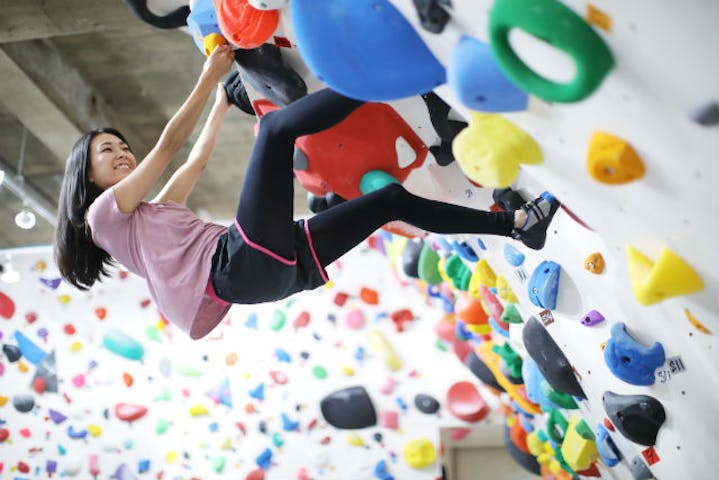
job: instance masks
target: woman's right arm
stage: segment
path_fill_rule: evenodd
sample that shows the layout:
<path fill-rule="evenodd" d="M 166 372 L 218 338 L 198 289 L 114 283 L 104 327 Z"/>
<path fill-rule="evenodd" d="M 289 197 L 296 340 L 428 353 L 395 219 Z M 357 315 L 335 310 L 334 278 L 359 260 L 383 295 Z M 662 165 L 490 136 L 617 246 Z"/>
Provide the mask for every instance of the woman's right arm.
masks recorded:
<path fill-rule="evenodd" d="M 127 177 L 114 186 L 116 199 L 119 209 L 125 213 L 130 213 L 140 204 L 162 175 L 169 164 L 172 158 L 185 143 L 193 130 L 203 110 L 208 98 L 215 88 L 219 80 L 227 73 L 234 58 L 231 46 L 226 45 L 217 47 L 205 62 L 202 72 L 193 90 L 178 111 L 170 120 L 164 129 L 157 143 L 145 158 Z"/>

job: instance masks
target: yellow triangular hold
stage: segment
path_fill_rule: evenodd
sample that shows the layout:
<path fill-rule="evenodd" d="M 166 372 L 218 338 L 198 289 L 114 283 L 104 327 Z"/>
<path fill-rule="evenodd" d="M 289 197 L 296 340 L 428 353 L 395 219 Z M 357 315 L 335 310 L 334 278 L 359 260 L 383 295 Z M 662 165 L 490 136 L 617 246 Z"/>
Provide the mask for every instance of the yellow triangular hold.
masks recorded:
<path fill-rule="evenodd" d="M 499 297 L 507 302 L 512 303 L 519 303 L 517 298 L 504 276 L 497 276 L 496 281 L 496 285 Z"/>
<path fill-rule="evenodd" d="M 469 178 L 485 187 L 500 188 L 508 187 L 516 178 L 519 172 L 519 164 L 543 164 L 543 156 L 540 148 L 531 136 L 513 123 L 497 114 L 491 114 L 472 112 L 469 126 L 460 132 L 453 141 L 452 150 L 464 174 Z"/>
<path fill-rule="evenodd" d="M 675 253 L 666 247 L 662 249 L 658 260 L 654 262 L 632 247 L 627 246 L 627 258 L 632 288 L 635 296 L 639 303 L 643 305 L 650 305 L 675 296 L 691 294 L 703 290 L 704 286 L 702 279 L 691 266 Z"/>
<path fill-rule="evenodd" d="M 563 457 L 569 466 L 575 470 L 583 470 L 589 468 L 599 457 L 599 453 L 595 441 L 582 437 L 576 429 L 581 420 L 579 417 L 573 415 L 561 446 L 561 452 Z"/>

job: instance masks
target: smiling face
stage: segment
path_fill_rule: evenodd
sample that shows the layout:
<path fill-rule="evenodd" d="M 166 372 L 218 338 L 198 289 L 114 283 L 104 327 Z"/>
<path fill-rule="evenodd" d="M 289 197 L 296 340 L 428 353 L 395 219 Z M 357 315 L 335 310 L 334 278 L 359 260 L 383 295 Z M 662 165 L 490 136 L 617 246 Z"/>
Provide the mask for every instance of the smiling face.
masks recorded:
<path fill-rule="evenodd" d="M 113 186 L 123 179 L 134 170 L 137 164 L 135 157 L 128 146 L 123 140 L 116 136 L 108 133 L 100 133 L 93 138 L 91 142 L 89 151 L 90 155 L 90 161 L 88 177 L 89 180 L 103 190 Z"/>

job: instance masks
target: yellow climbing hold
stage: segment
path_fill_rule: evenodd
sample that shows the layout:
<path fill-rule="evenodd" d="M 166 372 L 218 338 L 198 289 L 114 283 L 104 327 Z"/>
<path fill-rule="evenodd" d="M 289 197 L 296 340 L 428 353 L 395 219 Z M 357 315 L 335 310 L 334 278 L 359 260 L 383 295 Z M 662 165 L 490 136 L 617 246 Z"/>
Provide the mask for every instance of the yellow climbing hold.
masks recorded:
<path fill-rule="evenodd" d="M 232 445 L 231 438 L 229 437 L 225 437 L 224 441 L 219 445 L 219 449 L 227 451 L 232 449 Z"/>
<path fill-rule="evenodd" d="M 453 153 L 465 175 L 469 178 L 485 187 L 502 188 L 508 187 L 516 178 L 519 172 L 519 164 L 542 164 L 543 160 L 541 149 L 531 136 L 514 124 L 497 114 L 491 114 L 472 112 L 469 126 L 463 130 L 455 137 L 452 147 Z"/>
<path fill-rule="evenodd" d="M 391 241 L 385 240 L 385 248 L 390 264 L 393 268 L 397 268 L 399 261 L 401 264 L 401 261 L 404 249 L 409 238 L 402 236 L 398 235 L 394 235 Z"/>
<path fill-rule="evenodd" d="M 353 446 L 363 446 L 364 444 L 363 440 L 358 434 L 354 433 L 349 433 L 346 435 L 346 439 L 347 443 Z"/>
<path fill-rule="evenodd" d="M 496 284 L 497 292 L 499 297 L 507 302 L 512 303 L 518 303 L 518 299 L 509 285 L 505 277 L 499 275 L 496 280 Z"/>
<path fill-rule="evenodd" d="M 78 341 L 74 341 L 70 346 L 71 353 L 72 352 L 78 352 L 82 350 L 82 342 Z"/>
<path fill-rule="evenodd" d="M 57 297 L 58 302 L 65 305 L 70 304 L 71 298 L 70 296 L 66 294 L 62 294 Z"/>
<path fill-rule="evenodd" d="M 372 352 L 377 356 L 382 359 L 389 370 L 394 371 L 399 370 L 402 366 L 402 362 L 392 346 L 383 334 L 381 330 L 377 329 L 373 329 L 368 334 L 369 345 Z"/>
<path fill-rule="evenodd" d="M 703 281 L 693 268 L 674 252 L 667 248 L 663 248 L 657 261 L 653 262 L 630 245 L 627 249 L 627 257 L 631 283 L 634 294 L 638 302 L 643 305 L 650 305 L 667 299 L 674 296 L 685 295 L 697 292 L 704 289 Z"/>
<path fill-rule="evenodd" d="M 87 430 L 90 435 L 94 437 L 98 437 L 100 436 L 102 432 L 102 428 L 96 424 L 92 424 L 87 427 Z"/>
<path fill-rule="evenodd" d="M 7 402 L 9 398 L 10 397 L 4 396 L 0 396 L 0 407 L 4 406 Z"/>
<path fill-rule="evenodd" d="M 685 308 L 684 311 L 686 316 L 688 320 L 696 329 L 705 334 L 712 335 L 711 331 L 704 326 L 689 310 Z"/>
<path fill-rule="evenodd" d="M 630 144 L 618 137 L 605 132 L 595 131 L 591 136 L 587 158 L 587 169 L 592 178 L 600 182 L 608 184 L 622 184 L 634 181 L 642 177 L 645 172 L 644 164 Z"/>
<path fill-rule="evenodd" d="M 403 452 L 404 461 L 411 467 L 417 469 L 421 469 L 431 465 L 436 461 L 436 450 L 433 444 L 425 438 L 417 438 L 405 444 Z"/>
<path fill-rule="evenodd" d="M 21 360 L 20 359 L 17 363 L 18 369 L 21 373 L 27 373 L 29 370 L 29 368 L 27 364 Z"/>
<path fill-rule="evenodd" d="M 343 374 L 344 374 L 349 377 L 350 377 L 354 376 L 355 372 L 353 368 L 350 366 L 343 366 L 342 369 Z"/>
<path fill-rule="evenodd" d="M 189 410 L 190 415 L 194 417 L 205 415 L 209 415 L 209 412 L 205 406 L 201 404 L 196 404 L 192 406 L 191 406 Z"/>
<path fill-rule="evenodd" d="M 442 258 L 438 261 L 437 266 L 438 272 L 443 282 L 444 282 L 448 285 L 452 285 L 452 281 L 451 279 L 446 272 L 446 258 Z"/>
<path fill-rule="evenodd" d="M 210 55 L 218 46 L 227 44 L 226 39 L 221 35 L 213 32 L 207 35 L 203 39 L 203 43 L 204 51 L 205 55 L 209 57 Z"/>
<path fill-rule="evenodd" d="M 582 430 L 588 430 L 588 425 L 579 417 L 574 414 L 571 418 L 566 434 L 561 446 L 561 452 L 563 457 L 569 466 L 575 470 L 584 470 L 590 467 L 599 457 L 599 453 L 593 436 L 590 432 L 582 434 Z"/>
<path fill-rule="evenodd" d="M 168 463 L 174 463 L 177 457 L 177 452 L 175 451 L 171 451 L 167 453 L 165 459 L 167 464 Z"/>
<path fill-rule="evenodd" d="M 545 445 L 548 445 L 548 442 L 542 441 L 539 435 L 539 430 L 535 430 L 528 434 L 526 438 L 527 447 L 532 455 L 537 456 L 545 452 Z"/>

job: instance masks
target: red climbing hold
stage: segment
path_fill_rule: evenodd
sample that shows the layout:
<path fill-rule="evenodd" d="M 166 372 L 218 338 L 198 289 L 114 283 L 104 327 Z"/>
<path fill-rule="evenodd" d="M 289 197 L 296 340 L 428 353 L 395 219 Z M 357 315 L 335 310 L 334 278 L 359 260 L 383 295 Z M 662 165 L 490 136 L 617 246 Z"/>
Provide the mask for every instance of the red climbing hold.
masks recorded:
<path fill-rule="evenodd" d="M 0 291 L 0 316 L 6 319 L 10 319 L 14 315 L 15 311 L 15 305 L 12 299 Z"/>
<path fill-rule="evenodd" d="M 264 472 L 265 471 L 260 468 L 258 468 L 248 473 L 246 477 L 245 476 L 245 480 L 264 480 L 265 477 Z"/>
<path fill-rule="evenodd" d="M 250 5 L 247 0 L 213 0 L 217 14 L 218 25 L 224 37 L 237 47 L 244 49 L 252 49 L 258 47 L 267 41 L 276 30 L 279 23 L 279 10 L 259 10 Z"/>
<path fill-rule="evenodd" d="M 148 409 L 144 406 L 131 404 L 121 403 L 115 404 L 115 414 L 119 419 L 124 421 L 131 422 L 136 420 L 142 417 L 147 413 Z"/>
<path fill-rule="evenodd" d="M 302 311 L 293 322 L 293 327 L 296 329 L 302 328 L 308 325 L 310 321 L 310 313 L 307 311 Z"/>
<path fill-rule="evenodd" d="M 489 408 L 474 384 L 464 381 L 453 383 L 453 385 L 448 389 L 446 404 L 449 411 L 459 419 L 469 422 L 477 422 L 483 419 L 489 412 Z"/>
<path fill-rule="evenodd" d="M 338 306 L 343 306 L 346 302 L 349 296 L 345 293 L 341 292 L 337 292 L 335 296 L 333 302 Z"/>

